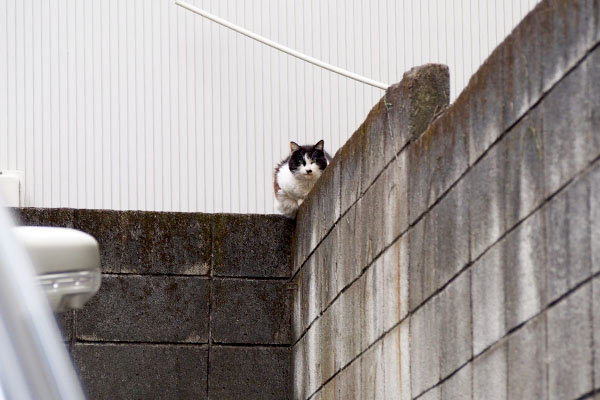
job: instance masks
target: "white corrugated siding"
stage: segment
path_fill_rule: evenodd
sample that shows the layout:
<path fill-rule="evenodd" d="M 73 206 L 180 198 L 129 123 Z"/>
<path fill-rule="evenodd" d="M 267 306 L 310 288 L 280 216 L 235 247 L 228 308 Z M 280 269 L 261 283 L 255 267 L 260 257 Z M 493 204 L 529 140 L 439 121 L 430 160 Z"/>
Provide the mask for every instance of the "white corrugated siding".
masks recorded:
<path fill-rule="evenodd" d="M 290 140 L 308 144 L 323 138 L 332 154 L 348 139 L 383 92 L 320 69 L 279 52 L 219 26 L 174 5 L 170 0 L 0 0 L 0 168 L 25 170 L 27 206 L 226 212 L 273 213 L 271 169 L 286 154 Z M 190 3 L 287 46 L 346 69 L 386 83 L 398 82 L 408 68 L 429 62 L 449 64 L 453 99 L 485 58 L 535 4 L 537 0 L 426 0 L 386 1 L 194 0 Z"/>

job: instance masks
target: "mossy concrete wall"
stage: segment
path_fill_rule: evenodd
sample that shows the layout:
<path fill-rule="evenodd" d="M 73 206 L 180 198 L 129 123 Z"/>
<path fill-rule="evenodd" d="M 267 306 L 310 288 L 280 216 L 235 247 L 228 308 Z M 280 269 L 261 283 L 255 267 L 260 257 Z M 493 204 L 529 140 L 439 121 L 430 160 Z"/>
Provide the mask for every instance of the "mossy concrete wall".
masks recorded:
<path fill-rule="evenodd" d="M 440 65 L 429 65 L 409 71 L 400 83 L 391 87 L 363 124 L 339 152 L 299 210 L 292 248 L 294 293 L 292 320 L 293 398 L 302 399 L 594 399 L 600 387 L 600 0 L 543 0 L 486 60 L 457 101 L 445 109 L 448 96 L 448 71 Z"/>
<path fill-rule="evenodd" d="M 194 213 L 122 212 L 118 211 L 26 208 L 13 210 L 20 224 L 72 227 L 94 235 L 100 243 L 103 276 L 100 291 L 82 310 L 59 315 L 65 339 L 89 399 L 286 399 L 291 392 L 290 359 L 290 244 L 293 222 L 280 216 L 250 215 L 214 215 Z"/>

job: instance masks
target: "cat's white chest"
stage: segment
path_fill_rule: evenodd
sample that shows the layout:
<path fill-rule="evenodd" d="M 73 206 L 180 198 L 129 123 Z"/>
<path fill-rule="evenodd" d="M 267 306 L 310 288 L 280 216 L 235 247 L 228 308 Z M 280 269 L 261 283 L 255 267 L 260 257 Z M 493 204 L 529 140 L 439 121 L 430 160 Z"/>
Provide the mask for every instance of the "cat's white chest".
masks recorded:
<path fill-rule="evenodd" d="M 290 170 L 288 165 L 284 165 L 279 170 L 277 178 L 279 186 L 287 195 L 296 199 L 297 200 L 302 200 L 307 196 L 319 176 L 314 175 L 309 177 L 305 176 L 301 178 L 294 176 Z"/>

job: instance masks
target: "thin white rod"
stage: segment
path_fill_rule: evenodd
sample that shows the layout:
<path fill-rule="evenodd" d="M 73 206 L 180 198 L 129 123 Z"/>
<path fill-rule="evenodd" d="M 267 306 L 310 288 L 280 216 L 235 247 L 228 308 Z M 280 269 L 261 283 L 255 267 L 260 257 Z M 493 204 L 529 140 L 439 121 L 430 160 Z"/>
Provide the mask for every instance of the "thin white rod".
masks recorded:
<path fill-rule="evenodd" d="M 375 87 L 385 90 L 389 87 L 389 85 L 364 77 L 314 58 L 299 52 L 268 39 L 229 22 L 198 8 L 180 0 L 176 0 L 175 4 L 195 13 L 225 27 L 235 31 L 250 38 L 260 42 L 285 53 L 317 66 L 341 75 L 366 84 Z"/>

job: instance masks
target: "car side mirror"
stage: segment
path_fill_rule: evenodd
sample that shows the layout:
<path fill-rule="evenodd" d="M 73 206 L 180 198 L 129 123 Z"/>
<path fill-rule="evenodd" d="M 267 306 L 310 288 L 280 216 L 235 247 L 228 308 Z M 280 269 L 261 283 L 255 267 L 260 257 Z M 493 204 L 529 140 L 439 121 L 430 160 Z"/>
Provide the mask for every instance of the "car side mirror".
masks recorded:
<path fill-rule="evenodd" d="M 24 226 L 14 228 L 14 233 L 16 237 L 24 246 L 34 265 L 39 283 L 43 289 L 54 311 L 59 312 L 66 311 L 73 308 L 82 308 L 87 301 L 96 294 L 99 289 L 101 281 L 99 244 L 91 235 L 74 229 L 53 227 Z"/>

